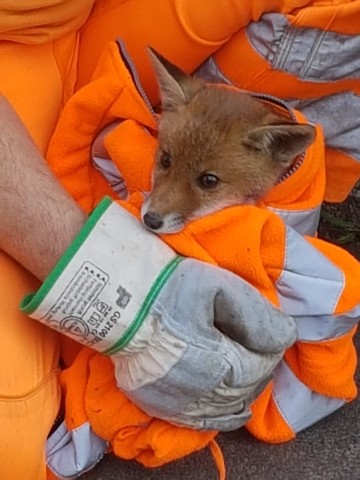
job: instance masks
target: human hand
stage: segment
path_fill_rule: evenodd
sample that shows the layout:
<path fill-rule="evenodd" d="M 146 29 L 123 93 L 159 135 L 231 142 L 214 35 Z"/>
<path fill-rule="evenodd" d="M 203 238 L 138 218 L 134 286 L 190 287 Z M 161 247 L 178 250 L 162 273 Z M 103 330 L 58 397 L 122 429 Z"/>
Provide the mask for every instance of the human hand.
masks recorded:
<path fill-rule="evenodd" d="M 275 308 L 255 289 L 243 280 L 230 272 L 195 260 L 179 257 L 157 237 L 144 229 L 136 219 L 115 203 L 105 199 L 97 208 L 71 247 L 37 293 L 24 300 L 23 310 L 32 317 L 88 346 L 110 356 L 114 364 L 117 384 L 134 402 L 149 414 L 178 424 L 204 429 L 230 430 L 242 426 L 250 416 L 250 404 L 266 385 L 284 352 L 296 340 L 296 328 L 293 319 Z"/>

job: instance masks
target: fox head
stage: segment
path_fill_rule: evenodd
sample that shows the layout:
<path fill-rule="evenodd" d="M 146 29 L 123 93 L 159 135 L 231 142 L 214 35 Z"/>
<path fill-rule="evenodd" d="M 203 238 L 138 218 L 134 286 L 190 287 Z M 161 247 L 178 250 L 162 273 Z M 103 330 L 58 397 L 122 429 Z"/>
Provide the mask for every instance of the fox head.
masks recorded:
<path fill-rule="evenodd" d="M 153 184 L 152 191 L 142 207 L 142 221 L 146 227 L 158 233 L 174 233 L 181 230 L 187 222 L 232 205 L 254 203 L 268 191 L 301 153 L 311 144 L 315 136 L 315 128 L 309 125 L 295 123 L 278 114 L 269 106 L 246 93 L 224 86 L 208 84 L 187 74 L 150 48 L 150 54 L 159 87 L 162 111 L 158 125 L 158 146 L 153 174 Z"/>

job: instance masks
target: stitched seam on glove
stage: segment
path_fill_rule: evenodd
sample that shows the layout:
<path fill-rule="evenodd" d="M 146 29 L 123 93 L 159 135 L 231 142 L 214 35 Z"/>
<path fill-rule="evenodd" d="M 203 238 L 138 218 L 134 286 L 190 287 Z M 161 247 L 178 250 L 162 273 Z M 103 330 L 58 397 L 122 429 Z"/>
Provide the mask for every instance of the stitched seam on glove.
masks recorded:
<path fill-rule="evenodd" d="M 74 241 L 66 251 L 58 263 L 57 263 L 45 282 L 35 294 L 33 293 L 26 295 L 24 299 L 20 302 L 20 310 L 27 315 L 31 315 L 37 309 L 49 292 L 78 250 L 81 247 L 85 240 L 90 234 L 103 214 L 112 203 L 110 197 L 104 197 L 104 198 L 93 211 L 84 227 L 76 237 Z"/>
<path fill-rule="evenodd" d="M 126 330 L 121 338 L 111 347 L 103 352 L 104 355 L 111 355 L 119 351 L 128 345 L 139 329 L 148 315 L 151 307 L 158 296 L 164 285 L 177 267 L 180 262 L 184 260 L 184 257 L 176 256 L 164 267 L 152 285 L 141 307 L 137 313 L 133 321 Z"/>

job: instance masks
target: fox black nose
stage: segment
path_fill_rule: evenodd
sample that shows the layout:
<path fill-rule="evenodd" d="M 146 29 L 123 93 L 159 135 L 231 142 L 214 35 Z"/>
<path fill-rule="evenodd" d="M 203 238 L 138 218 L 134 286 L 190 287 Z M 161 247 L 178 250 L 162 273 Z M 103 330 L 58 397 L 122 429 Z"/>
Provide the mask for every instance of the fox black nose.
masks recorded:
<path fill-rule="evenodd" d="M 145 225 L 149 228 L 153 230 L 157 230 L 163 226 L 163 220 L 161 216 L 155 212 L 147 212 L 143 217 L 143 221 Z"/>

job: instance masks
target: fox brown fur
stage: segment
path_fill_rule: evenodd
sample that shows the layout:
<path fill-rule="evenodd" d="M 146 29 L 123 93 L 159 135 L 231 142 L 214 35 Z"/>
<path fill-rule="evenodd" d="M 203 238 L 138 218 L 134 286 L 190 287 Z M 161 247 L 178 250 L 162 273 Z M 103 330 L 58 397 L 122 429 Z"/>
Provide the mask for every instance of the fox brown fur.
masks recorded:
<path fill-rule="evenodd" d="M 149 50 L 159 86 L 162 110 L 158 125 L 158 148 L 153 175 L 153 188 L 142 209 L 142 220 L 146 227 L 158 233 L 173 233 L 181 230 L 188 221 L 236 204 L 256 203 L 279 179 L 295 160 L 314 140 L 315 128 L 310 125 L 296 123 L 276 112 L 271 106 L 235 88 L 206 83 L 199 79 L 192 78 L 153 50 Z"/>

